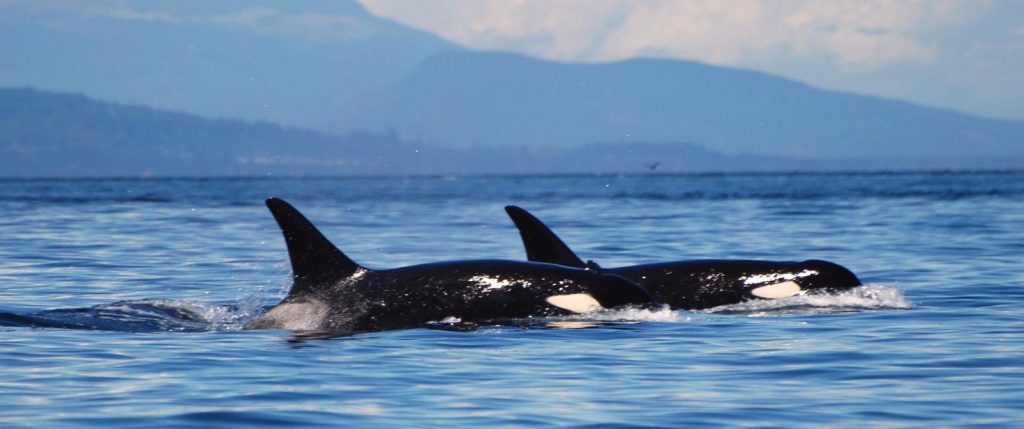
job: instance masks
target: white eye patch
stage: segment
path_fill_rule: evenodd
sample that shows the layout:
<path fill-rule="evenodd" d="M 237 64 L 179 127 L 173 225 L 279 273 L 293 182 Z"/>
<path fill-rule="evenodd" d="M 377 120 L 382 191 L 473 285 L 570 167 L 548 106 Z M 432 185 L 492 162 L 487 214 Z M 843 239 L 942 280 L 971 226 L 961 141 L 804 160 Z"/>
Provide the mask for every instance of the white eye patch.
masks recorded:
<path fill-rule="evenodd" d="M 598 301 L 588 294 L 582 293 L 577 294 L 557 295 L 548 297 L 545 301 L 552 305 L 575 313 L 588 313 L 602 308 Z"/>
<path fill-rule="evenodd" d="M 757 297 L 767 299 L 777 299 L 784 298 L 796 295 L 800 293 L 801 289 L 799 285 L 792 281 L 786 281 L 784 282 L 776 283 L 755 288 L 751 290 L 751 294 Z"/>

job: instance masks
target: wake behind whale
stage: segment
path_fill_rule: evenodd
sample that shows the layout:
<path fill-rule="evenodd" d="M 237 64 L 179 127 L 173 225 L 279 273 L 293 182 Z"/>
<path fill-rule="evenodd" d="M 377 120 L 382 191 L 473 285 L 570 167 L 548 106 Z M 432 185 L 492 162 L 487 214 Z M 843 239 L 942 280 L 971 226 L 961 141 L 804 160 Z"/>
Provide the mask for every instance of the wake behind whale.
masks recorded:
<path fill-rule="evenodd" d="M 425 323 L 423 328 L 448 330 L 469 331 L 490 326 L 536 327 L 561 329 L 592 328 L 621 323 L 685 323 L 694 321 L 704 313 L 745 316 L 791 316 L 883 310 L 905 310 L 913 307 L 898 288 L 883 284 L 869 284 L 861 287 L 843 291 L 789 297 L 776 300 L 753 300 L 701 310 L 675 310 L 664 308 L 649 309 L 641 308 L 616 309 L 571 315 L 500 320 L 493 323 L 473 323 L 456 318 L 446 318 Z M 116 302 L 80 308 L 65 308 L 26 313 L 0 311 L 0 327 L 60 329 L 139 333 L 157 333 L 161 332 L 190 333 L 240 331 L 271 306 L 253 305 L 253 296 L 246 296 L 233 303 L 206 303 L 188 300 L 164 299 L 148 299 Z"/>
<path fill-rule="evenodd" d="M 23 314 L 0 312 L 0 326 L 36 328 L 50 328 L 128 332 L 206 332 L 239 330 L 257 313 L 243 304 L 210 304 L 185 300 L 163 299 L 143 299 L 141 300 L 121 301 L 81 308 L 63 308 Z"/>

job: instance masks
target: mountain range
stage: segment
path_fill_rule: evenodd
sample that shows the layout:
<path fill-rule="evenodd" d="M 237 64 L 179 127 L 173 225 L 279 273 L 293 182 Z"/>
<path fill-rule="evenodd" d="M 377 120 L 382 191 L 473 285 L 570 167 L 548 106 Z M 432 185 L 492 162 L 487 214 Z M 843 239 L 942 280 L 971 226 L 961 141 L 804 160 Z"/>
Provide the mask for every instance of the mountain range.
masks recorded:
<path fill-rule="evenodd" d="M 561 64 L 505 53 L 453 52 L 429 56 L 410 76 L 389 88 L 360 99 L 342 122 L 363 130 L 395 129 L 401 136 L 456 145 L 517 145 L 567 147 L 596 142 L 694 142 L 729 154 L 776 155 L 812 158 L 890 157 L 1020 156 L 1024 151 L 1024 122 L 986 119 L 952 111 L 925 107 L 894 100 L 823 90 L 767 74 L 684 61 L 643 59 L 603 64 Z"/>
<path fill-rule="evenodd" d="M 887 158 L 822 159 L 765 155 L 728 155 L 696 144 L 663 142 L 594 143 L 568 147 L 486 146 L 462 147 L 430 144 L 400 138 L 397 134 L 357 132 L 337 135 L 280 126 L 271 123 L 205 118 L 190 114 L 102 102 L 81 96 L 26 89 L 0 89 L 0 178 L 39 177 L 143 177 L 198 176 L 208 177 L 281 175 L 294 176 L 464 174 L 561 174 L 598 173 L 643 174 L 654 172 L 775 171 L 819 171 L 916 168 L 1017 168 L 1020 164 L 1011 159 L 922 157 L 913 159 Z"/>
<path fill-rule="evenodd" d="M 208 117 L 266 121 L 318 130 L 336 130 L 338 118 L 356 95 L 383 87 L 406 76 L 428 55 L 460 48 L 427 33 L 372 16 L 355 0 L 331 0 L 156 0 L 141 2 L 110 0 L 71 2 L 56 0 L 9 0 L 0 2 L 0 86 L 23 87 L 85 95 L 99 100 L 188 112 Z"/>
<path fill-rule="evenodd" d="M 889 99 L 826 90 L 764 73 L 678 60 L 638 59 L 602 64 L 558 63 L 507 53 L 469 51 L 432 35 L 372 15 L 355 1 L 183 0 L 66 2 L 57 0 L 10 0 L 0 3 L 0 88 L 0 176 L 151 175 L 543 173 L 645 171 L 650 164 L 660 171 L 731 171 L 941 168 L 1024 168 L 1024 121 L 991 119 Z"/>

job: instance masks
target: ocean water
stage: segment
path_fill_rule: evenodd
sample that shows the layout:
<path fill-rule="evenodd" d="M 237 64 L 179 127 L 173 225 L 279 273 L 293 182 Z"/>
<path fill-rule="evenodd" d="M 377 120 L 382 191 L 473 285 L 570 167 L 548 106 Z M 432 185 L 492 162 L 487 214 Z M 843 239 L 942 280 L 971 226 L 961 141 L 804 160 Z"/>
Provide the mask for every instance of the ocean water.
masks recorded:
<path fill-rule="evenodd" d="M 1024 427 L 1024 172 L 917 173 L 479 177 L 179 179 L 139 180 L 0 180 L 0 427 L 564 427 Z M 618 311 L 463 331 L 419 328 L 320 340 L 298 340 L 286 331 L 241 329 L 265 306 L 274 304 L 287 292 L 290 270 L 282 237 L 262 201 L 270 195 L 288 199 L 356 262 L 381 268 L 444 260 L 492 258 L 525 259 L 518 234 L 501 208 L 512 203 L 534 212 L 582 256 L 608 266 L 697 258 L 800 260 L 814 258 L 835 261 L 856 272 L 867 285 L 838 295 L 749 302 L 702 311 Z"/>

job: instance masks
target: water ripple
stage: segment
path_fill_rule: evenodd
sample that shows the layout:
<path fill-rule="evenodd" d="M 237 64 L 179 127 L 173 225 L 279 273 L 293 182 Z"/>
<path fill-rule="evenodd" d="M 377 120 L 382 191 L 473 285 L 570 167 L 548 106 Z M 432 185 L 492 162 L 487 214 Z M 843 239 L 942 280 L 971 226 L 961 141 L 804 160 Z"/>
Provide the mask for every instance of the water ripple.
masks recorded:
<path fill-rule="evenodd" d="M 1024 422 L 1020 393 L 1024 386 L 1024 271 L 1019 267 L 1024 231 L 1024 177 L 1020 172 L 879 174 L 342 178 L 199 180 L 0 181 L 0 360 L 0 427 L 128 427 L 436 426 L 641 427 L 765 426 L 788 427 L 1020 427 Z M 852 268 L 868 285 L 839 294 L 750 302 L 703 311 L 633 310 L 449 329 L 441 326 L 357 335 L 322 341 L 296 341 L 288 331 L 242 331 L 243 322 L 285 294 L 290 274 L 283 239 L 261 202 L 268 195 L 284 196 L 299 205 L 350 256 L 370 266 L 390 267 L 448 259 L 525 257 L 517 234 L 501 207 L 518 204 L 544 219 L 580 254 L 609 266 L 691 258 L 828 259 Z"/>

